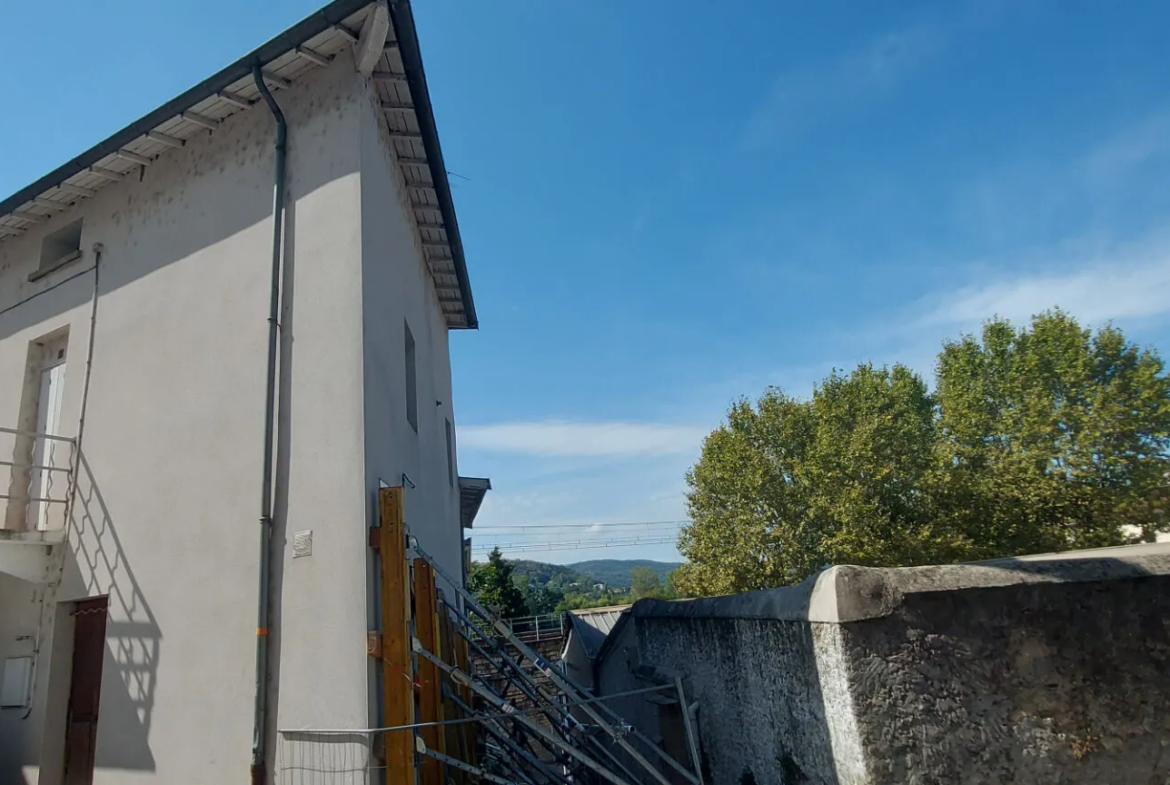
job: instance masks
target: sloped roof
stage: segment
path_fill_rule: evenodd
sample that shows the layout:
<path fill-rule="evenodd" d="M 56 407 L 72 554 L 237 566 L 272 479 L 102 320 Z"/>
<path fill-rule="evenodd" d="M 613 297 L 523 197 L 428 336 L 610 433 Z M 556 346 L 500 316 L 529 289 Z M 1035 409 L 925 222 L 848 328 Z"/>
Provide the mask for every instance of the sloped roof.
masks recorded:
<path fill-rule="evenodd" d="M 375 4 L 369 0 L 335 0 L 243 57 L 0 202 L 0 242 L 25 233 L 88 198 L 184 145 L 195 134 L 214 132 L 225 119 L 262 101 L 251 74 L 254 66 L 259 65 L 269 89 L 287 89 L 308 70 L 328 66 L 335 56 L 358 41 L 362 27 Z M 394 152 L 407 184 L 417 230 L 448 327 L 475 329 L 478 325 L 459 230 L 430 100 L 409 0 L 387 0 L 392 28 L 372 76 L 393 138 Z"/>
<path fill-rule="evenodd" d="M 613 630 L 624 613 L 629 609 L 628 605 L 568 611 L 573 632 L 580 641 L 584 652 L 589 659 L 595 659 L 609 633 Z"/>

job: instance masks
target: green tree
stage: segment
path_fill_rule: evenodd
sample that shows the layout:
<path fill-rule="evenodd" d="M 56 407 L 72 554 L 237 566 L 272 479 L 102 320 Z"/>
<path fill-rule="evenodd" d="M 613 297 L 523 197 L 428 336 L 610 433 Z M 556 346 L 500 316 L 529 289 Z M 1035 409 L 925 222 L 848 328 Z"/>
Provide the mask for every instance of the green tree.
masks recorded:
<path fill-rule="evenodd" d="M 631 588 L 631 595 L 633 600 L 648 598 L 661 598 L 663 593 L 660 579 L 657 573 L 649 567 L 643 566 L 636 566 L 630 570 Z"/>
<path fill-rule="evenodd" d="M 1167 477 L 1170 442 L 1170 385 L 1158 355 L 1129 343 L 1120 330 L 1108 326 L 1092 334 L 1064 312 L 1054 311 L 1035 316 L 1029 328 L 1016 329 L 1004 319 L 987 322 L 979 339 L 969 335 L 945 345 L 938 364 L 941 474 L 937 491 L 940 509 L 973 558 L 1121 544 L 1127 541 L 1126 526 L 1145 540 L 1168 528 Z"/>
<path fill-rule="evenodd" d="M 622 591 L 607 590 L 600 592 L 567 592 L 555 610 L 559 611 L 577 610 L 628 604 L 631 600 L 631 595 Z"/>
<path fill-rule="evenodd" d="M 468 586 L 482 605 L 503 618 L 513 618 L 530 614 L 525 602 L 524 596 L 513 580 L 513 567 L 504 560 L 498 548 L 493 548 L 486 564 L 476 565 L 469 579 Z"/>
<path fill-rule="evenodd" d="M 663 599 L 676 599 L 681 596 L 676 585 L 678 569 L 677 568 L 668 572 L 663 582 Z"/>
<path fill-rule="evenodd" d="M 772 387 L 754 405 L 743 399 L 731 407 L 727 422 L 705 439 L 700 460 L 687 475 L 690 524 L 681 531 L 679 549 L 690 561 L 678 570 L 675 588 L 691 595 L 723 594 L 795 582 L 832 563 L 916 563 L 934 556 L 930 506 L 919 490 L 931 467 L 935 430 L 933 401 L 923 381 L 902 365 L 890 369 L 861 365 L 847 376 L 835 372 L 814 390 L 811 400 L 799 401 Z"/>
<path fill-rule="evenodd" d="M 945 344 L 939 356 L 934 396 L 919 377 L 901 365 L 888 369 L 862 365 L 846 376 L 835 372 L 803 402 L 770 388 L 754 405 L 743 399 L 731 407 L 726 422 L 706 438 L 700 459 L 687 476 L 691 524 L 682 529 L 678 548 L 689 559 L 673 583 L 684 594 L 720 594 L 796 582 L 831 564 L 904 565 L 947 562 L 1120 543 L 1170 529 L 1170 384 L 1157 353 L 1134 346 L 1113 326 L 1092 333 L 1058 310 L 1036 316 L 1029 326 L 1017 329 L 1004 320 L 988 321 L 981 334 Z"/>
<path fill-rule="evenodd" d="M 555 611 L 564 598 L 562 593 L 546 586 L 542 586 L 534 582 L 529 584 L 524 594 L 525 603 L 529 612 L 534 615 L 548 614 Z"/>

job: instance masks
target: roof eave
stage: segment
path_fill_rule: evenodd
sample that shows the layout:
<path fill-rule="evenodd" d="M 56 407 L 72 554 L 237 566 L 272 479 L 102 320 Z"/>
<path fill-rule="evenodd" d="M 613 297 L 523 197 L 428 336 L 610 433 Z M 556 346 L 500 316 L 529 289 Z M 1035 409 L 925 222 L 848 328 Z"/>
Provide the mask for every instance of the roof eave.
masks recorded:
<path fill-rule="evenodd" d="M 421 133 L 444 224 L 447 228 L 447 235 L 463 301 L 466 329 L 478 329 L 478 322 L 463 249 L 448 178 L 441 150 L 411 7 L 409 0 L 390 0 L 389 7 Z"/>
<path fill-rule="evenodd" d="M 371 4 L 371 0 L 335 0 L 246 55 L 13 194 L 0 201 L 0 216 L 8 215 L 74 176 L 81 174 L 167 121 L 225 90 L 250 74 L 255 65 L 264 66 L 321 33 L 341 24 L 349 17 Z M 391 0 L 388 4 L 395 33 L 401 51 L 412 100 L 416 105 L 418 121 L 459 285 L 464 324 L 451 329 L 477 329 L 478 322 L 452 197 L 439 142 L 409 0 Z"/>
<path fill-rule="evenodd" d="M 159 125 L 204 100 L 217 94 L 251 73 L 254 65 L 264 65 L 318 34 L 341 23 L 344 19 L 370 4 L 370 0 L 334 0 L 334 1 L 215 74 L 174 98 L 12 195 L 0 202 L 0 215 L 11 212 L 66 179 L 77 174 L 124 147 Z"/>

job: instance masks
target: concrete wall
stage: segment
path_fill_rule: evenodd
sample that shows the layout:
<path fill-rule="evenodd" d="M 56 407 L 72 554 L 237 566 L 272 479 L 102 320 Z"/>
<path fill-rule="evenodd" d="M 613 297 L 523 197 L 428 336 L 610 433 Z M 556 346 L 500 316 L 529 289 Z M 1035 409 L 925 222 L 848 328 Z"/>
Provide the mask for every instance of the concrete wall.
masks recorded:
<path fill-rule="evenodd" d="M 697 601 L 637 603 L 629 629 L 608 649 L 601 665 L 602 694 L 641 686 L 632 666 L 649 665 L 681 671 L 700 706 L 699 725 L 708 783 L 975 783 L 1164 782 L 1170 775 L 1170 634 L 1170 555 L 1163 546 L 1137 546 L 1080 558 L 889 570 L 837 567 L 798 587 Z M 654 724 L 645 711 L 631 721 Z"/>
<path fill-rule="evenodd" d="M 104 243 L 79 492 L 61 586 L 44 606 L 33 586 L 0 576 L 0 658 L 31 652 L 41 636 L 32 712 L 0 710 L 0 782 L 57 782 L 69 679 L 70 601 L 108 593 L 110 605 L 97 750 L 97 783 L 243 781 L 251 747 L 265 354 L 272 231 L 273 120 L 261 104 L 158 161 L 44 226 L 46 232 L 83 215 L 82 259 L 34 284 L 26 280 L 38 262 L 41 232 L 0 244 L 0 425 L 15 425 L 29 342 L 67 328 L 71 348 L 65 377 L 64 436 L 77 433 L 94 282 L 92 245 Z M 403 470 L 424 490 L 408 506 L 450 539 L 432 544 L 458 570 L 457 500 L 437 487 L 439 454 L 446 485 L 445 436 L 438 412 L 451 412 L 446 333 L 402 219 L 393 219 L 385 170 L 374 157 L 369 89 L 344 56 L 276 94 L 290 124 L 285 296 L 282 323 L 275 543 L 272 726 L 365 727 L 373 715 L 365 634 L 369 621 L 367 532 L 377 476 L 394 483 Z M 374 415 L 383 408 L 397 412 L 392 390 L 402 386 L 400 321 L 406 317 L 419 343 L 420 435 L 405 443 L 399 426 Z M 312 530 L 312 557 L 292 559 L 293 534 Z M 371 286 L 387 291 L 399 316 L 385 316 L 385 299 L 367 292 Z"/>

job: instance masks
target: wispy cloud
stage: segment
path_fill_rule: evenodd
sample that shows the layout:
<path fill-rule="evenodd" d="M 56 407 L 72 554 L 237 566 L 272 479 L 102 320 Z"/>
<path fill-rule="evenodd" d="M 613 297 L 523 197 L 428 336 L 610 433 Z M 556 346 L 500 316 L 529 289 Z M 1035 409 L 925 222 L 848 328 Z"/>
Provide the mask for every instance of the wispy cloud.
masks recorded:
<path fill-rule="evenodd" d="M 1002 275 L 951 292 L 937 293 L 921 300 L 914 309 L 919 315 L 911 321 L 916 329 L 974 325 L 994 315 L 1020 322 L 1050 308 L 1059 307 L 1086 323 L 1097 324 L 1112 320 L 1148 318 L 1170 313 L 1170 243 L 1163 239 L 1104 252 L 1089 258 L 1066 258 L 1043 266 L 1039 271 L 1028 274 Z"/>
<path fill-rule="evenodd" d="M 1170 113 L 1158 112 L 1131 126 L 1123 129 L 1087 154 L 1081 167 L 1093 185 L 1102 180 L 1109 180 L 1126 175 L 1134 169 L 1170 152 Z"/>
<path fill-rule="evenodd" d="M 944 49 L 945 32 L 938 26 L 924 24 L 877 36 L 858 48 L 829 59 L 788 70 L 779 74 L 749 117 L 742 138 L 742 146 L 752 149 L 766 147 L 800 127 L 806 127 L 843 108 L 881 96 L 896 86 Z"/>
<path fill-rule="evenodd" d="M 545 420 L 462 426 L 459 433 L 461 447 L 493 452 L 548 457 L 602 457 L 675 455 L 697 451 L 702 439 L 709 431 L 708 427 L 641 422 L 597 422 Z"/>

